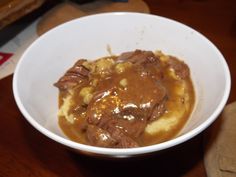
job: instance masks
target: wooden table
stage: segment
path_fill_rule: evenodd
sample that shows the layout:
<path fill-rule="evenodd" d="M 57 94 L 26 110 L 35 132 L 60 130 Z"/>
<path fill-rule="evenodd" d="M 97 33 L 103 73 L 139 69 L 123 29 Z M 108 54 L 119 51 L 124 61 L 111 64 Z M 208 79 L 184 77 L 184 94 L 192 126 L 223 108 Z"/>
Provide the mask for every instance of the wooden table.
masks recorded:
<path fill-rule="evenodd" d="M 78 176 L 85 177 L 95 177 L 110 176 L 114 177 L 135 176 L 145 176 L 149 177 L 156 176 L 165 176 L 205 177 L 206 175 L 203 163 L 202 137 L 204 132 L 194 138 L 163 153 L 141 158 L 117 160 L 112 160 L 96 159 L 82 155 L 77 154 L 67 149 L 63 146 L 49 139 L 37 131 L 27 122 L 19 111 L 14 100 L 12 90 L 12 75 L 0 81 L 0 139 L 0 177 L 6 177 L 10 176 L 25 177 L 29 176 L 40 177 L 38 176 L 51 177 L 74 177 Z M 236 1 L 234 0 L 211 0 L 146 0 L 153 14 L 155 14 L 171 18 L 191 26 L 205 35 L 221 50 L 229 65 L 232 77 L 232 89 L 228 103 L 236 100 Z"/>

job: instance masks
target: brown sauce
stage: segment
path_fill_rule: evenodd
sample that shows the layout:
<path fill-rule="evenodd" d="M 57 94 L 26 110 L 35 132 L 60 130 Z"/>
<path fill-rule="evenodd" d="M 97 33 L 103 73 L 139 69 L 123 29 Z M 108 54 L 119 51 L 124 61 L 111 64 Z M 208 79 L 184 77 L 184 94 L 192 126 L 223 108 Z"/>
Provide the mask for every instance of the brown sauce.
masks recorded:
<path fill-rule="evenodd" d="M 188 66 L 183 62 L 174 57 L 165 55 L 161 53 L 154 53 L 150 51 L 146 51 L 136 50 L 137 51 L 124 53 L 119 56 L 107 57 L 91 62 L 84 60 L 80 60 L 71 68 L 66 73 L 55 85 L 59 88 L 60 92 L 59 97 L 59 124 L 64 133 L 71 139 L 77 142 L 95 146 L 119 148 L 126 148 L 144 146 L 155 144 L 172 139 L 179 133 L 187 121 L 192 111 L 195 101 L 194 90 Z"/>

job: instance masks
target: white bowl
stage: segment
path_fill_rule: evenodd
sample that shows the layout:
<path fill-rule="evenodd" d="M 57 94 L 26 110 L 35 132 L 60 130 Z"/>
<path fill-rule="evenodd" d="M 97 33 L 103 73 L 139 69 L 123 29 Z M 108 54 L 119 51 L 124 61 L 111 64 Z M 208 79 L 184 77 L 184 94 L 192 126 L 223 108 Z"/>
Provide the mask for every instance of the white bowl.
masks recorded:
<path fill-rule="evenodd" d="M 39 131 L 50 138 L 64 145 L 84 153 L 113 157 L 128 157 L 162 150 L 176 145 L 190 139 L 204 130 L 214 121 L 222 110 L 228 98 L 230 90 L 230 75 L 229 70 L 224 58 L 217 48 L 205 37 L 193 29 L 180 23 L 166 18 L 153 15 L 134 13 L 105 13 L 84 17 L 68 22 L 53 29 L 42 36 L 38 39 L 26 50 L 18 64 L 14 75 L 13 84 L 13 88 L 15 99 L 19 108 L 27 120 Z M 82 58 L 94 59 L 109 55 L 107 48 L 109 45 L 113 54 L 118 54 L 136 49 L 151 50 L 162 50 L 164 53 L 173 55 L 184 60 L 190 66 L 192 81 L 193 79 L 196 95 L 196 104 L 192 114 L 179 136 L 171 140 L 155 145 L 137 148 L 123 149 L 118 149 L 95 147 L 77 143 L 70 140 L 63 134 L 58 125 L 57 111 L 58 109 L 58 89 L 53 86 L 53 83 L 59 79 L 69 67 L 73 65 L 77 59 Z"/>

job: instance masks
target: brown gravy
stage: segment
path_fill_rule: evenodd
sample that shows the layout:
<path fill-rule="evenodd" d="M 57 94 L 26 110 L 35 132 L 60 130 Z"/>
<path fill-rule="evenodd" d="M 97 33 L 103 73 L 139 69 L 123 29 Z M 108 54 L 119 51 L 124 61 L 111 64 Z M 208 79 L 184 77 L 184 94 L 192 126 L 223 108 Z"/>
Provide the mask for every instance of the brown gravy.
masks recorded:
<path fill-rule="evenodd" d="M 194 90 L 188 66 L 183 62 L 174 57 L 165 55 L 159 52 L 155 53 L 148 51 L 135 50 L 137 51 L 124 53 L 119 56 L 107 57 L 99 59 L 93 62 L 89 62 L 86 60 L 80 60 L 71 68 L 66 73 L 55 85 L 59 88 L 60 92 L 59 97 L 59 124 L 64 133 L 71 139 L 80 143 L 103 147 L 126 148 L 144 146 L 155 144 L 174 138 L 180 131 L 188 120 L 194 105 L 195 99 Z"/>

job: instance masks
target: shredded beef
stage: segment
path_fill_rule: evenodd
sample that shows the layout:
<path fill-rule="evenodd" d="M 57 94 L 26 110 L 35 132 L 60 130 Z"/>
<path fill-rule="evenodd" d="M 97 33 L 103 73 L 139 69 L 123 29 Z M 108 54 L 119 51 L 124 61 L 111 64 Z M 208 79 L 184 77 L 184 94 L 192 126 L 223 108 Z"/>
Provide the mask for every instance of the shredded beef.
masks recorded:
<path fill-rule="evenodd" d="M 137 142 L 127 135 L 125 133 L 122 129 L 112 126 L 106 131 L 110 132 L 112 138 L 113 137 L 117 142 L 115 147 L 120 148 L 130 148 L 137 147 L 139 146 Z"/>
<path fill-rule="evenodd" d="M 138 144 L 131 138 L 122 130 L 121 129 L 116 127 L 114 123 L 112 126 L 111 122 L 107 124 L 106 123 L 106 128 L 101 128 L 95 125 L 89 125 L 87 129 L 87 137 L 90 143 L 93 145 L 101 147 L 110 147 L 125 148 L 138 147 Z"/>
<path fill-rule="evenodd" d="M 97 116 L 96 111 L 96 101 L 104 99 L 104 96 L 106 92 L 112 93 L 116 91 L 115 87 L 109 88 L 104 91 L 94 93 L 92 100 L 87 108 L 87 121 L 90 126 L 87 132 L 87 136 L 89 141 L 93 144 L 99 146 L 105 146 L 110 147 L 112 143 L 112 147 L 125 148 L 138 147 L 138 142 L 137 144 L 136 139 L 142 135 L 148 122 L 154 121 L 158 118 L 164 113 L 165 109 L 165 103 L 167 95 L 165 87 L 161 84 L 160 79 L 162 79 L 162 71 L 159 65 L 159 59 L 151 51 L 147 51 L 135 50 L 137 51 L 124 53 L 119 56 L 117 60 L 119 62 L 128 61 L 136 65 L 137 70 L 138 69 L 137 73 L 140 73 L 141 77 L 148 77 L 153 79 L 153 83 L 151 83 L 155 85 L 152 90 L 148 91 L 154 96 L 151 100 L 146 100 L 147 98 L 143 98 L 142 95 L 145 96 L 145 93 L 140 93 L 140 95 L 134 99 L 139 103 L 144 102 L 144 99 L 147 101 L 151 101 L 148 107 L 132 107 L 127 106 L 121 109 L 119 107 L 119 111 L 115 113 L 110 111 L 106 109 L 102 111 L 102 116 Z M 127 96 L 134 93 L 127 92 L 121 99 L 132 103 L 132 100 L 127 100 Z M 108 139 L 103 143 L 99 135 L 99 132 L 102 132 L 103 136 Z M 111 101 L 109 104 L 109 109 L 114 109 L 116 105 L 112 106 L 113 102 Z M 136 80 L 133 82 L 137 82 Z"/>
<path fill-rule="evenodd" d="M 166 110 L 165 104 L 166 100 L 167 99 L 163 99 L 163 101 L 155 106 L 152 112 L 152 115 L 151 115 L 149 120 L 150 122 L 155 120 L 159 118 Z"/>
<path fill-rule="evenodd" d="M 177 76 L 182 79 L 187 79 L 185 78 L 189 77 L 190 73 L 188 66 L 183 62 L 178 60 L 178 59 L 172 56 L 170 57 L 169 58 L 168 63 L 169 67 L 173 68 Z"/>
<path fill-rule="evenodd" d="M 95 146 L 104 147 L 113 147 L 116 143 L 117 145 L 117 141 L 113 138 L 111 137 L 110 133 L 94 125 L 89 125 L 87 128 L 87 137 L 90 143 Z"/>
<path fill-rule="evenodd" d="M 155 62 L 159 62 L 159 60 L 152 51 L 144 51 L 140 50 L 136 50 L 133 52 L 129 52 L 123 53 L 119 56 L 117 60 L 120 61 L 128 61 L 132 63 L 139 64 L 151 63 Z"/>
<path fill-rule="evenodd" d="M 60 80 L 53 85 L 57 87 L 61 90 L 66 90 L 70 89 L 74 87 L 85 80 L 89 78 L 88 77 L 90 71 L 81 64 L 87 60 L 80 59 L 82 60 L 78 60 L 73 67 L 68 70 L 64 75 L 64 76 L 59 79 Z"/>

